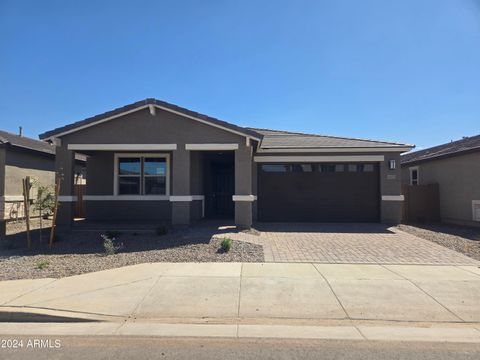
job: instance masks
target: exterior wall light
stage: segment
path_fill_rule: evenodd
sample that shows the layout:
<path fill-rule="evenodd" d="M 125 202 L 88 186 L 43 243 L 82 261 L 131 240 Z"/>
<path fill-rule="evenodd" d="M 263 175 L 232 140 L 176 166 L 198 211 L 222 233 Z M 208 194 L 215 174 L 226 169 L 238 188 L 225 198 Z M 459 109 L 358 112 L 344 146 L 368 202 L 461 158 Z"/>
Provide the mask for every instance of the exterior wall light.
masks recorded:
<path fill-rule="evenodd" d="M 396 160 L 389 160 L 388 164 L 389 170 L 395 170 L 396 168 Z"/>

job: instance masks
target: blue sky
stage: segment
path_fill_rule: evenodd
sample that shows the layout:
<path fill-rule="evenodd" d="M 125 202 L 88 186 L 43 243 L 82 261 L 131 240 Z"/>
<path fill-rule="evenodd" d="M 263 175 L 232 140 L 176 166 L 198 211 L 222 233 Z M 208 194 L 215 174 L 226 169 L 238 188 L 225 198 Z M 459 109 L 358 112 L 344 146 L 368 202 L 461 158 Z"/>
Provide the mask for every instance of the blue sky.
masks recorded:
<path fill-rule="evenodd" d="M 413 143 L 422 148 L 480 132 L 480 0 L 345 0 L 183 1 L 121 1 L 48 1 L 0 0 L 0 128 L 15 132 L 20 124 L 29 136 L 148 97 L 154 97 L 241 125 Z"/>

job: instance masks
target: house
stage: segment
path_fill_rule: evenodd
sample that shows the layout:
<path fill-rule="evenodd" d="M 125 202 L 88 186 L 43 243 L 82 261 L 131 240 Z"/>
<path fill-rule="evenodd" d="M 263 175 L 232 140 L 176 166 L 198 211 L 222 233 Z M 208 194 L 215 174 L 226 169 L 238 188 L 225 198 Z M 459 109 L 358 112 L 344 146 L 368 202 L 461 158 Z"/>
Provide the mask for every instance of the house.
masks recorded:
<path fill-rule="evenodd" d="M 23 136 L 20 134 L 14 134 L 0 130 L 0 235 L 4 235 L 7 221 L 24 216 L 23 195 L 22 179 L 28 176 L 37 181 L 42 185 L 53 185 L 55 178 L 55 147 L 48 143 Z M 76 182 L 80 183 L 84 182 L 85 174 L 85 164 L 86 160 L 80 153 L 76 158 L 75 168 Z M 32 193 L 32 199 L 36 194 Z"/>
<path fill-rule="evenodd" d="M 401 157 L 402 179 L 403 184 L 412 185 L 425 185 L 435 183 L 439 184 L 440 216 L 442 221 L 466 225 L 480 225 L 480 134 L 426 149 L 406 154 Z"/>
<path fill-rule="evenodd" d="M 188 224 L 201 218 L 232 218 L 239 227 L 250 227 L 253 221 L 326 222 L 399 222 L 401 214 L 400 154 L 411 149 L 411 145 L 387 142 L 316 135 L 242 127 L 155 99 L 147 99 L 43 133 L 40 138 L 57 144 L 56 169 L 62 169 L 64 176 L 58 225 L 70 225 L 72 221 L 72 203 L 76 200 L 73 191 L 73 159 L 76 152 L 87 154 L 86 219 L 98 221 L 136 221 L 167 222 L 173 224 Z"/>

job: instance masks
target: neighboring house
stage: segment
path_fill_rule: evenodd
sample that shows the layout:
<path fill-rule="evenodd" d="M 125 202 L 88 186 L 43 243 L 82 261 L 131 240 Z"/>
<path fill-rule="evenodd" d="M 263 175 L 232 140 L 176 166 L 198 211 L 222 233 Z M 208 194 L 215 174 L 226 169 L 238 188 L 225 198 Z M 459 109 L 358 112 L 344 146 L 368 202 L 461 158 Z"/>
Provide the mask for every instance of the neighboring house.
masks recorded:
<path fill-rule="evenodd" d="M 0 235 L 5 234 L 5 225 L 8 220 L 24 217 L 23 194 L 22 179 L 28 176 L 42 185 L 53 185 L 55 177 L 55 147 L 48 143 L 23 136 L 14 134 L 0 130 Z M 78 154 L 75 167 L 76 169 L 78 183 L 82 183 L 85 176 L 85 158 Z M 31 195 L 35 196 L 34 190 Z"/>
<path fill-rule="evenodd" d="M 57 144 L 57 168 L 63 168 L 64 179 L 58 225 L 71 225 L 73 217 L 73 161 L 75 151 L 87 155 L 86 219 L 105 221 L 141 220 L 161 223 L 188 224 L 201 218 L 232 218 L 239 227 L 250 227 L 254 221 L 337 222 L 399 222 L 401 217 L 400 154 L 411 149 L 411 145 L 387 142 L 335 137 L 241 127 L 155 99 L 147 99 L 41 134 L 40 138 Z"/>
<path fill-rule="evenodd" d="M 438 183 L 440 200 L 440 216 L 442 221 L 466 225 L 480 225 L 480 135 L 470 137 L 466 137 L 460 140 L 403 155 L 401 159 L 402 175 L 402 183 L 412 185 L 423 185 Z"/>

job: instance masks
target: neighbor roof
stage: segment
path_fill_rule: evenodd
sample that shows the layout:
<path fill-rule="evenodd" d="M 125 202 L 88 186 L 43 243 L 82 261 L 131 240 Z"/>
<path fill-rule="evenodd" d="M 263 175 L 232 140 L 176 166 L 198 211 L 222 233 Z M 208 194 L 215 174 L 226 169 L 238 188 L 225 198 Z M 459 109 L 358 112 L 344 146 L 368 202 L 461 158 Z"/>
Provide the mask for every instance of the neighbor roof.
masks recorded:
<path fill-rule="evenodd" d="M 10 144 L 10 145 L 27 149 L 41 152 L 54 155 L 55 153 L 55 146 L 43 141 L 41 141 L 26 137 L 0 130 L 0 144 Z"/>
<path fill-rule="evenodd" d="M 397 148 L 413 147 L 412 145 L 390 142 L 351 138 L 311 134 L 265 129 L 242 127 L 196 112 L 166 102 L 151 98 L 148 98 L 77 122 L 40 134 L 40 139 L 46 139 L 76 131 L 86 126 L 92 126 L 96 123 L 113 117 L 120 116 L 124 113 L 134 111 L 138 108 L 143 108 L 149 105 L 155 105 L 168 110 L 212 124 L 214 126 L 218 126 L 260 141 L 260 148 L 265 149 L 306 149 L 339 147 L 354 148 L 369 148 L 382 147 Z"/>
<path fill-rule="evenodd" d="M 363 139 L 321 135 L 282 131 L 268 129 L 248 128 L 263 135 L 261 146 L 262 149 L 272 149 L 309 148 L 318 148 L 341 147 L 364 148 L 387 147 L 411 147 L 411 145 L 392 142 L 378 141 Z"/>
<path fill-rule="evenodd" d="M 47 142 L 34 139 L 0 130 L 0 144 L 7 144 L 12 146 L 45 153 L 49 155 L 55 155 L 56 150 L 55 146 Z M 85 155 L 79 153 L 75 153 L 75 161 L 85 162 L 87 158 Z"/>
<path fill-rule="evenodd" d="M 406 154 L 401 157 L 401 164 L 408 164 L 440 158 L 450 156 L 461 154 L 467 152 L 473 151 L 480 150 L 480 135 L 469 137 L 465 137 L 460 140 L 454 141 L 422 150 L 413 152 Z"/>

